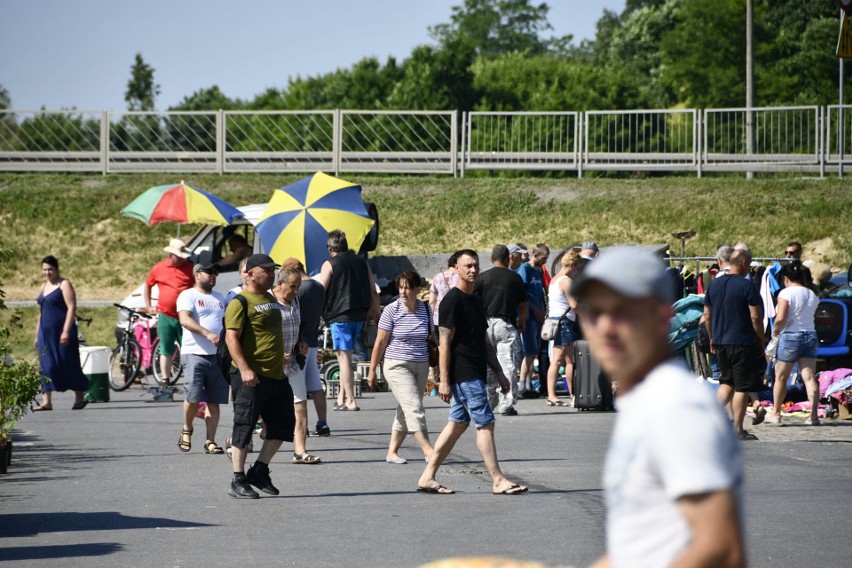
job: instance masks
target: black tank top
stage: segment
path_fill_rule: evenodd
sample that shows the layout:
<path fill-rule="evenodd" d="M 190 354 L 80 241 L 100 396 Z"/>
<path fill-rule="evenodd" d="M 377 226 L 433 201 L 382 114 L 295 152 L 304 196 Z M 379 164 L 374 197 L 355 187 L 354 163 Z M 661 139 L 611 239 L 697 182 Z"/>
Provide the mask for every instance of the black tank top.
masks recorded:
<path fill-rule="evenodd" d="M 367 261 L 348 250 L 329 259 L 332 267 L 332 274 L 326 294 L 324 317 L 326 323 L 365 321 L 371 304 L 371 300 L 369 271 Z"/>

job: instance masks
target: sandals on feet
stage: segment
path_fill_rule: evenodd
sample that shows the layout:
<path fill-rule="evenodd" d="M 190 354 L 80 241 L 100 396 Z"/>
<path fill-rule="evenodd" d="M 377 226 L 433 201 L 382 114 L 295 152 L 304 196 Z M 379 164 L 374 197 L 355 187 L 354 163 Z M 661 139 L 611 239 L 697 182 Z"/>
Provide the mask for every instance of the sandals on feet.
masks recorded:
<path fill-rule="evenodd" d="M 560 407 L 567 406 L 566 402 L 560 399 L 552 400 L 548 399 L 545 404 L 549 407 Z"/>
<path fill-rule="evenodd" d="M 223 454 L 224 450 L 213 441 L 211 440 L 207 440 L 204 446 L 204 450 L 206 454 Z"/>
<path fill-rule="evenodd" d="M 189 452 L 191 449 L 191 437 L 193 433 L 192 429 L 189 430 L 183 429 L 179 438 L 178 447 L 181 452 Z"/>
<path fill-rule="evenodd" d="M 439 484 L 439 485 L 431 487 L 417 487 L 417 492 L 432 494 L 447 495 L 456 493 L 455 491 L 444 486 Z"/>
<path fill-rule="evenodd" d="M 51 411 L 53 410 L 52 406 L 40 405 L 39 406 L 32 408 L 32 412 L 47 411 Z"/>
<path fill-rule="evenodd" d="M 297 464 L 308 464 L 312 465 L 321 463 L 321 458 L 306 452 L 302 454 L 295 453 L 293 454 L 292 463 Z"/>
<path fill-rule="evenodd" d="M 528 487 L 523 486 L 516 484 L 512 484 L 501 491 L 497 492 L 493 492 L 494 495 L 515 495 L 523 493 L 528 491 Z"/>

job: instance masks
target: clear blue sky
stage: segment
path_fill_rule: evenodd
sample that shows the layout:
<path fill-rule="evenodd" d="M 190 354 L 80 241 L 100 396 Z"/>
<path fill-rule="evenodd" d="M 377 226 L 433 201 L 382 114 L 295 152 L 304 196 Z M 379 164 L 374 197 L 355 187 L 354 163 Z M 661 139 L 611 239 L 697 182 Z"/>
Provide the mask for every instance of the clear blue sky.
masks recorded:
<path fill-rule="evenodd" d="M 125 110 L 124 95 L 135 53 L 141 52 L 145 61 L 155 69 L 155 80 L 162 87 L 156 108 L 164 110 L 199 89 L 217 84 L 228 97 L 250 99 L 269 87 L 284 88 L 289 77 L 315 75 L 347 67 L 365 56 L 377 56 L 382 63 L 390 55 L 402 61 L 416 44 L 431 43 L 427 27 L 449 21 L 452 6 L 461 4 L 463 0 L 245 0 L 239 3 L 227 0 L 0 0 L 0 82 L 11 95 L 13 109 L 55 109 L 75 107 L 80 110 Z M 626 0 L 550 0 L 550 21 L 556 35 L 573 35 L 576 40 L 594 37 L 595 24 L 606 9 L 621 13 Z"/>

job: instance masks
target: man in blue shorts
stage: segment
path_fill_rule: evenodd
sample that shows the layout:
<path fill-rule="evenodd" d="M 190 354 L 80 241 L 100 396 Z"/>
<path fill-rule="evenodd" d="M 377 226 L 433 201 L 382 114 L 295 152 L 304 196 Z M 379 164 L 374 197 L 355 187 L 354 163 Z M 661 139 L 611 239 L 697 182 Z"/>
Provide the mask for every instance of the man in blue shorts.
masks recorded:
<path fill-rule="evenodd" d="M 545 294 L 542 266 L 547 262 L 549 255 L 549 248 L 542 243 L 534 247 L 529 261 L 522 264 L 517 271 L 525 286 L 528 310 L 528 314 L 522 335 L 523 356 L 517 393 L 525 398 L 537 398 L 540 394 L 533 388 L 532 380 L 534 361 L 540 350 L 540 341 L 541 326 L 546 317 Z"/>
<path fill-rule="evenodd" d="M 339 365 L 340 391 L 333 409 L 337 411 L 347 410 L 351 411 L 360 410 L 355 401 L 354 378 L 352 355 L 358 337 L 363 329 L 365 322 L 371 314 L 377 314 L 379 310 L 379 300 L 372 273 L 365 259 L 349 249 L 345 233 L 340 230 L 333 230 L 328 234 L 327 247 L 330 258 L 323 263 L 318 279 L 326 291 L 324 317 L 331 330 L 333 345 Z"/>
<path fill-rule="evenodd" d="M 451 494 L 455 491 L 442 485 L 436 479 L 437 470 L 472 421 L 476 427 L 477 446 L 492 478 L 492 493 L 499 495 L 513 495 L 525 492 L 529 488 L 509 481 L 503 474 L 498 464 L 494 436 L 495 417 L 489 404 L 486 380 L 486 366 L 496 374 L 503 395 L 509 393 L 510 385 L 501 368 L 495 348 L 487 337 L 488 321 L 482 302 L 473 292 L 479 269 L 479 260 L 476 251 L 465 249 L 458 252 L 457 267 L 459 277 L 456 287 L 449 291 L 440 304 L 439 325 L 440 338 L 439 363 L 440 372 L 439 395 L 442 400 L 451 403 L 449 420 L 436 442 L 432 456 L 418 482 L 418 492 L 434 494 Z"/>

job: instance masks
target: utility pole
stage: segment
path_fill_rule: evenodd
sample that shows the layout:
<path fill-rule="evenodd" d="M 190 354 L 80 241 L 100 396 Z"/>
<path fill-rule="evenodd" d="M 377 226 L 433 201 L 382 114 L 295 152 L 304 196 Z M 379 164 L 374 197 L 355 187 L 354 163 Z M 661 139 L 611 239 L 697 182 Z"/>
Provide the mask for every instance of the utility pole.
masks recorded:
<path fill-rule="evenodd" d="M 754 152 L 754 114 L 752 110 L 754 103 L 754 60 L 753 29 L 754 7 L 754 0 L 746 0 L 746 152 L 751 160 Z M 754 173 L 750 171 L 747 174 L 747 179 L 753 179 Z"/>

